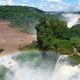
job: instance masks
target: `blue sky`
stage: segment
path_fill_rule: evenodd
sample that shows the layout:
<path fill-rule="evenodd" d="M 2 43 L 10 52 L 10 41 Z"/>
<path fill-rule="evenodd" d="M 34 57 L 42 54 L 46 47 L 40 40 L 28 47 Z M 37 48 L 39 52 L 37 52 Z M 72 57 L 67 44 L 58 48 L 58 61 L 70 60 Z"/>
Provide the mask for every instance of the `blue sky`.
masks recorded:
<path fill-rule="evenodd" d="M 5 4 L 10 5 L 15 5 L 28 6 L 36 7 L 42 10 L 47 11 L 80 11 L 80 0 L 0 0 L 0 5 L 7 5 Z"/>

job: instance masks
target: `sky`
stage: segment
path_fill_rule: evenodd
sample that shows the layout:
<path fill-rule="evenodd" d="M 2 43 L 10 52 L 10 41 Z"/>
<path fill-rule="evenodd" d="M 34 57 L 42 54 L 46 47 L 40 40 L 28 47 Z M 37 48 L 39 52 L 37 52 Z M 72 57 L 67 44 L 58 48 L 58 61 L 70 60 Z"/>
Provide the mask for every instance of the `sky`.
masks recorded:
<path fill-rule="evenodd" d="M 80 0 L 0 0 L 0 5 L 16 5 L 27 6 L 36 7 L 42 10 L 47 11 L 80 11 Z"/>

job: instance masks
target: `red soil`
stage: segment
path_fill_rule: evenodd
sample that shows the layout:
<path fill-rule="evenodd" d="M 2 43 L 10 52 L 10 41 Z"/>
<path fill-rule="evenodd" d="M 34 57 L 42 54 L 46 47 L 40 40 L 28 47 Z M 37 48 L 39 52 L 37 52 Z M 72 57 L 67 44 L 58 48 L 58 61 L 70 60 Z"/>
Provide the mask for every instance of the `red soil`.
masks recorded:
<path fill-rule="evenodd" d="M 9 22 L 0 22 L 0 48 L 2 48 L 6 50 L 4 51 L 0 54 L 7 53 L 8 54 L 9 53 L 17 51 L 20 46 L 22 46 L 26 45 L 31 44 L 34 39 L 33 35 L 30 35 L 26 33 L 24 33 L 16 29 L 12 28 L 9 26 Z"/>

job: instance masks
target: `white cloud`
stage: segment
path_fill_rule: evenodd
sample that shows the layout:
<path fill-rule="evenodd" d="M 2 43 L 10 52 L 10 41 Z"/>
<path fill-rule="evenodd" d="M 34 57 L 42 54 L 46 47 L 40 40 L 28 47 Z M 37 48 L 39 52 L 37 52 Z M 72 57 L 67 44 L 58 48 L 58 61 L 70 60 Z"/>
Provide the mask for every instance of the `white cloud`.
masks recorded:
<path fill-rule="evenodd" d="M 44 10 L 49 11 L 49 10 L 52 11 L 60 11 L 67 10 L 69 8 L 67 7 L 71 5 L 67 3 L 62 0 L 42 0 L 44 1 L 40 0 L 40 2 L 36 4 L 36 8 L 37 7 Z M 35 5 L 35 4 L 34 3 L 34 5 Z"/>
<path fill-rule="evenodd" d="M 64 0 L 41 0 L 39 1 L 43 1 L 54 2 L 60 2 Z"/>
<path fill-rule="evenodd" d="M 73 3 L 66 2 L 66 0 L 36 0 L 36 2 L 31 0 L 22 0 L 22 3 L 21 0 L 19 1 L 21 2 L 18 2 L 19 0 L 17 2 L 16 4 L 16 0 L 0 0 L 0 5 L 6 5 L 4 4 L 11 5 L 20 5 L 25 6 L 23 5 L 28 6 L 37 7 L 37 8 L 47 11 L 76 11 L 80 10 L 80 0 L 77 1 L 79 2 Z M 32 1 L 32 2 L 31 3 L 31 1 Z"/>
<path fill-rule="evenodd" d="M 64 0 L 49 0 L 47 1 L 58 2 L 62 2 Z"/>
<path fill-rule="evenodd" d="M 14 0 L 0 0 L 0 5 L 11 5 L 13 1 Z"/>
<path fill-rule="evenodd" d="M 7 5 L 11 5 L 12 4 L 12 0 L 6 0 Z"/>
<path fill-rule="evenodd" d="M 0 5 L 3 5 L 1 4 L 5 5 L 5 0 L 0 0 Z"/>
<path fill-rule="evenodd" d="M 79 7 L 80 9 L 80 4 L 78 3 L 70 3 L 65 1 L 67 0 L 39 0 L 39 3 L 34 4 L 33 6 L 37 7 L 43 10 L 50 11 L 76 11 L 80 10 Z M 80 0 L 79 1 L 80 3 Z"/>

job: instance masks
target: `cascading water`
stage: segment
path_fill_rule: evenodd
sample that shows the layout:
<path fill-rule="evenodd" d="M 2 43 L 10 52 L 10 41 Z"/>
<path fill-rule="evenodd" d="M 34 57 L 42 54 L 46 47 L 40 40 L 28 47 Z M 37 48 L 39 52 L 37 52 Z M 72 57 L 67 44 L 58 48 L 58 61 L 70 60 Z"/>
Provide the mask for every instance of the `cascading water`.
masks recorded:
<path fill-rule="evenodd" d="M 19 69 L 18 63 L 16 63 L 12 58 L 11 60 L 11 56 L 7 55 L 9 56 L 6 56 L 0 59 L 0 64 L 4 66 L 9 69 L 11 69 L 11 71 L 13 71 Z"/>
<path fill-rule="evenodd" d="M 26 55 L 24 61 L 26 62 L 21 63 L 18 61 L 14 60 L 14 58 L 12 56 L 14 55 L 10 56 L 8 54 L 8 56 L 1 58 L 0 59 L 0 64 L 1 64 L 8 68 L 11 72 L 8 72 L 5 76 L 5 80 L 80 80 L 80 66 L 78 65 L 73 66 L 70 64 L 69 64 L 67 60 L 69 59 L 67 57 L 69 56 L 63 55 L 59 56 L 61 57 L 53 56 L 53 58 L 49 60 L 49 59 L 46 58 L 44 61 L 41 57 L 42 56 L 37 56 L 31 53 L 33 55 L 28 54 L 30 55 L 29 57 L 26 53 L 28 59 L 26 61 Z M 28 60 L 30 56 L 31 57 L 34 58 L 29 60 Z M 23 59 L 22 56 L 24 54 L 21 54 L 21 59 Z"/>
<path fill-rule="evenodd" d="M 63 14 L 63 15 L 66 19 L 67 23 L 67 27 L 70 28 L 75 25 L 78 24 L 80 24 L 80 22 L 77 21 L 80 19 L 80 15 L 71 13 L 69 14 Z"/>
<path fill-rule="evenodd" d="M 66 59 L 67 58 L 67 56 L 63 56 L 62 54 L 59 58 L 56 65 L 52 75 L 53 74 L 51 80 L 80 80 L 80 68 L 79 65 L 76 66 L 71 66 L 70 64 L 68 64 Z M 66 61 L 65 60 L 66 60 Z"/>

